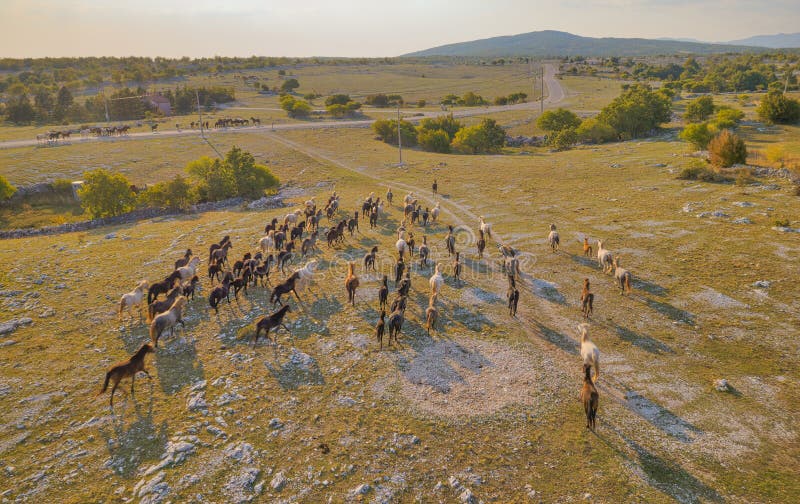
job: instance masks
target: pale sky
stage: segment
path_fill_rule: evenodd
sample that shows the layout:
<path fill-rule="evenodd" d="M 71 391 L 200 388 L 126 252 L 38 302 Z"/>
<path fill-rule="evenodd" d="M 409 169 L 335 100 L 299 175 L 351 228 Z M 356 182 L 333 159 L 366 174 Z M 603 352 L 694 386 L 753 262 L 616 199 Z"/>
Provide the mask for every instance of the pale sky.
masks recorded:
<path fill-rule="evenodd" d="M 800 31 L 800 0 L 393 0 L 282 0 L 0 0 L 0 57 L 89 56 L 253 56 L 395 56 L 440 45 L 496 36 L 551 29 L 592 37 L 694 38 L 706 41 L 727 41 L 756 35 Z"/>

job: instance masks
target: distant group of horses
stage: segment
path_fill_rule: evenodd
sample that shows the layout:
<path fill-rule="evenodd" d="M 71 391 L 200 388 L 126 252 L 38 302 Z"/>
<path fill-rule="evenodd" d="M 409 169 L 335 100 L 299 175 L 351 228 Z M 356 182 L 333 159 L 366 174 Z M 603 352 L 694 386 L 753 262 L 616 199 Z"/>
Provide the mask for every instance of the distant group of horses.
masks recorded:
<path fill-rule="evenodd" d="M 100 127 L 99 126 L 57 131 L 51 131 L 36 135 L 37 144 L 53 144 L 62 141 L 69 140 L 73 134 L 80 134 L 81 138 L 86 138 L 91 135 L 98 137 L 103 137 L 122 136 L 127 135 L 131 127 L 127 125 Z"/>
<path fill-rule="evenodd" d="M 237 126 L 249 126 L 252 122 L 252 125 L 256 126 L 261 124 L 260 119 L 253 117 L 249 119 L 239 118 L 221 118 L 214 122 L 214 128 L 223 128 Z"/>

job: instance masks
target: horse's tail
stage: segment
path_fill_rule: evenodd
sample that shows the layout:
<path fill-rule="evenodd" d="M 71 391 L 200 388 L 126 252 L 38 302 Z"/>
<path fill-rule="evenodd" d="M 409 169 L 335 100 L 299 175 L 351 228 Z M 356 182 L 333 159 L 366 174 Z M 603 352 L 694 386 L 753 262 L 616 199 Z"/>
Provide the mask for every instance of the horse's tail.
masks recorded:
<path fill-rule="evenodd" d="M 590 314 L 593 310 L 593 301 L 594 295 L 591 293 L 590 292 L 587 296 L 588 306 L 588 312 L 590 312 Z"/>
<path fill-rule="evenodd" d="M 120 300 L 119 309 L 119 313 L 118 311 L 119 317 L 123 317 L 122 316 L 126 302 L 125 304 L 125 297 L 123 296 Z"/>
<path fill-rule="evenodd" d="M 597 382 L 599 378 L 600 372 L 600 362 L 599 356 L 596 356 L 596 358 L 594 361 L 594 365 L 595 369 L 594 373 L 593 382 Z"/>
<path fill-rule="evenodd" d="M 151 324 L 149 330 L 149 335 L 151 339 L 152 342 L 155 343 L 158 335 L 158 325 L 156 321 L 154 320 Z"/>
<path fill-rule="evenodd" d="M 98 396 L 106 392 L 112 373 L 113 372 L 109 371 L 106 374 L 105 378 L 104 383 L 101 390 L 98 392 L 97 396 Z"/>
<path fill-rule="evenodd" d="M 631 291 L 631 276 L 632 275 L 629 274 L 625 275 L 625 287 L 628 293 L 632 292 Z"/>

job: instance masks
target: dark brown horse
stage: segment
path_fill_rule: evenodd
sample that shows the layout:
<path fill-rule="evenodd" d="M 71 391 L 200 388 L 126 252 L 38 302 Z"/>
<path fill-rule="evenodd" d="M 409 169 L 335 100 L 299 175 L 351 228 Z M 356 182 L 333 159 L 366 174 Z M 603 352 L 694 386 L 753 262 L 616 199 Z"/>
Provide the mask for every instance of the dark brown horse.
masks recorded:
<path fill-rule="evenodd" d="M 104 383 L 102 388 L 98 395 L 105 393 L 110 382 L 113 381 L 113 383 L 110 400 L 110 406 L 113 406 L 113 397 L 119 382 L 124 378 L 131 377 L 131 395 L 134 395 L 134 388 L 135 376 L 139 371 L 144 372 L 149 380 L 151 377 L 144 367 L 144 361 L 146 354 L 154 352 L 153 346 L 148 343 L 144 343 L 135 354 L 125 361 L 120 362 L 110 367 L 106 374 Z"/>

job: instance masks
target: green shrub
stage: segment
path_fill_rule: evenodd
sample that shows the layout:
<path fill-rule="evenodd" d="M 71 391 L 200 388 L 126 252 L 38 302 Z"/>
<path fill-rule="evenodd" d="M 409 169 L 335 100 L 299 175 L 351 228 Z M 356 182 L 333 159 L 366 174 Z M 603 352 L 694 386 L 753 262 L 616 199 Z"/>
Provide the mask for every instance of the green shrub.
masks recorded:
<path fill-rule="evenodd" d="M 684 114 L 684 119 L 689 122 L 695 123 L 705 121 L 714 111 L 714 106 L 712 96 L 702 96 L 691 101 L 687 104 L 685 113 Z"/>
<path fill-rule="evenodd" d="M 422 130 L 418 132 L 417 139 L 420 146 L 427 151 L 441 153 L 450 153 L 451 151 L 450 139 L 445 131 L 441 130 Z"/>
<path fill-rule="evenodd" d="M 800 121 L 800 102 L 786 96 L 781 91 L 772 91 L 763 97 L 759 106 L 757 112 L 762 121 L 772 124 L 773 123 L 792 124 Z"/>
<path fill-rule="evenodd" d="M 695 123 L 693 124 L 689 124 L 683 129 L 679 135 L 679 138 L 692 144 L 697 150 L 704 150 L 707 148 L 708 144 L 714 136 L 715 132 L 712 128 L 710 128 L 708 123 Z"/>
<path fill-rule="evenodd" d="M 545 111 L 537 120 L 537 126 L 549 133 L 557 132 L 562 130 L 571 128 L 574 129 L 581 125 L 581 120 L 575 113 L 563 108 L 557 108 L 559 109 Z"/>
<path fill-rule="evenodd" d="M 775 219 L 774 223 L 776 227 L 789 227 L 791 222 L 787 219 Z"/>
<path fill-rule="evenodd" d="M 576 131 L 578 140 L 585 143 L 591 143 L 596 144 L 608 142 L 616 140 L 618 135 L 614 128 L 607 124 L 601 122 L 594 118 L 588 118 L 581 122 Z"/>
<path fill-rule="evenodd" d="M 567 150 L 577 143 L 578 139 L 578 135 L 575 128 L 566 128 L 551 134 L 548 139 L 548 144 L 556 150 L 559 151 Z"/>

